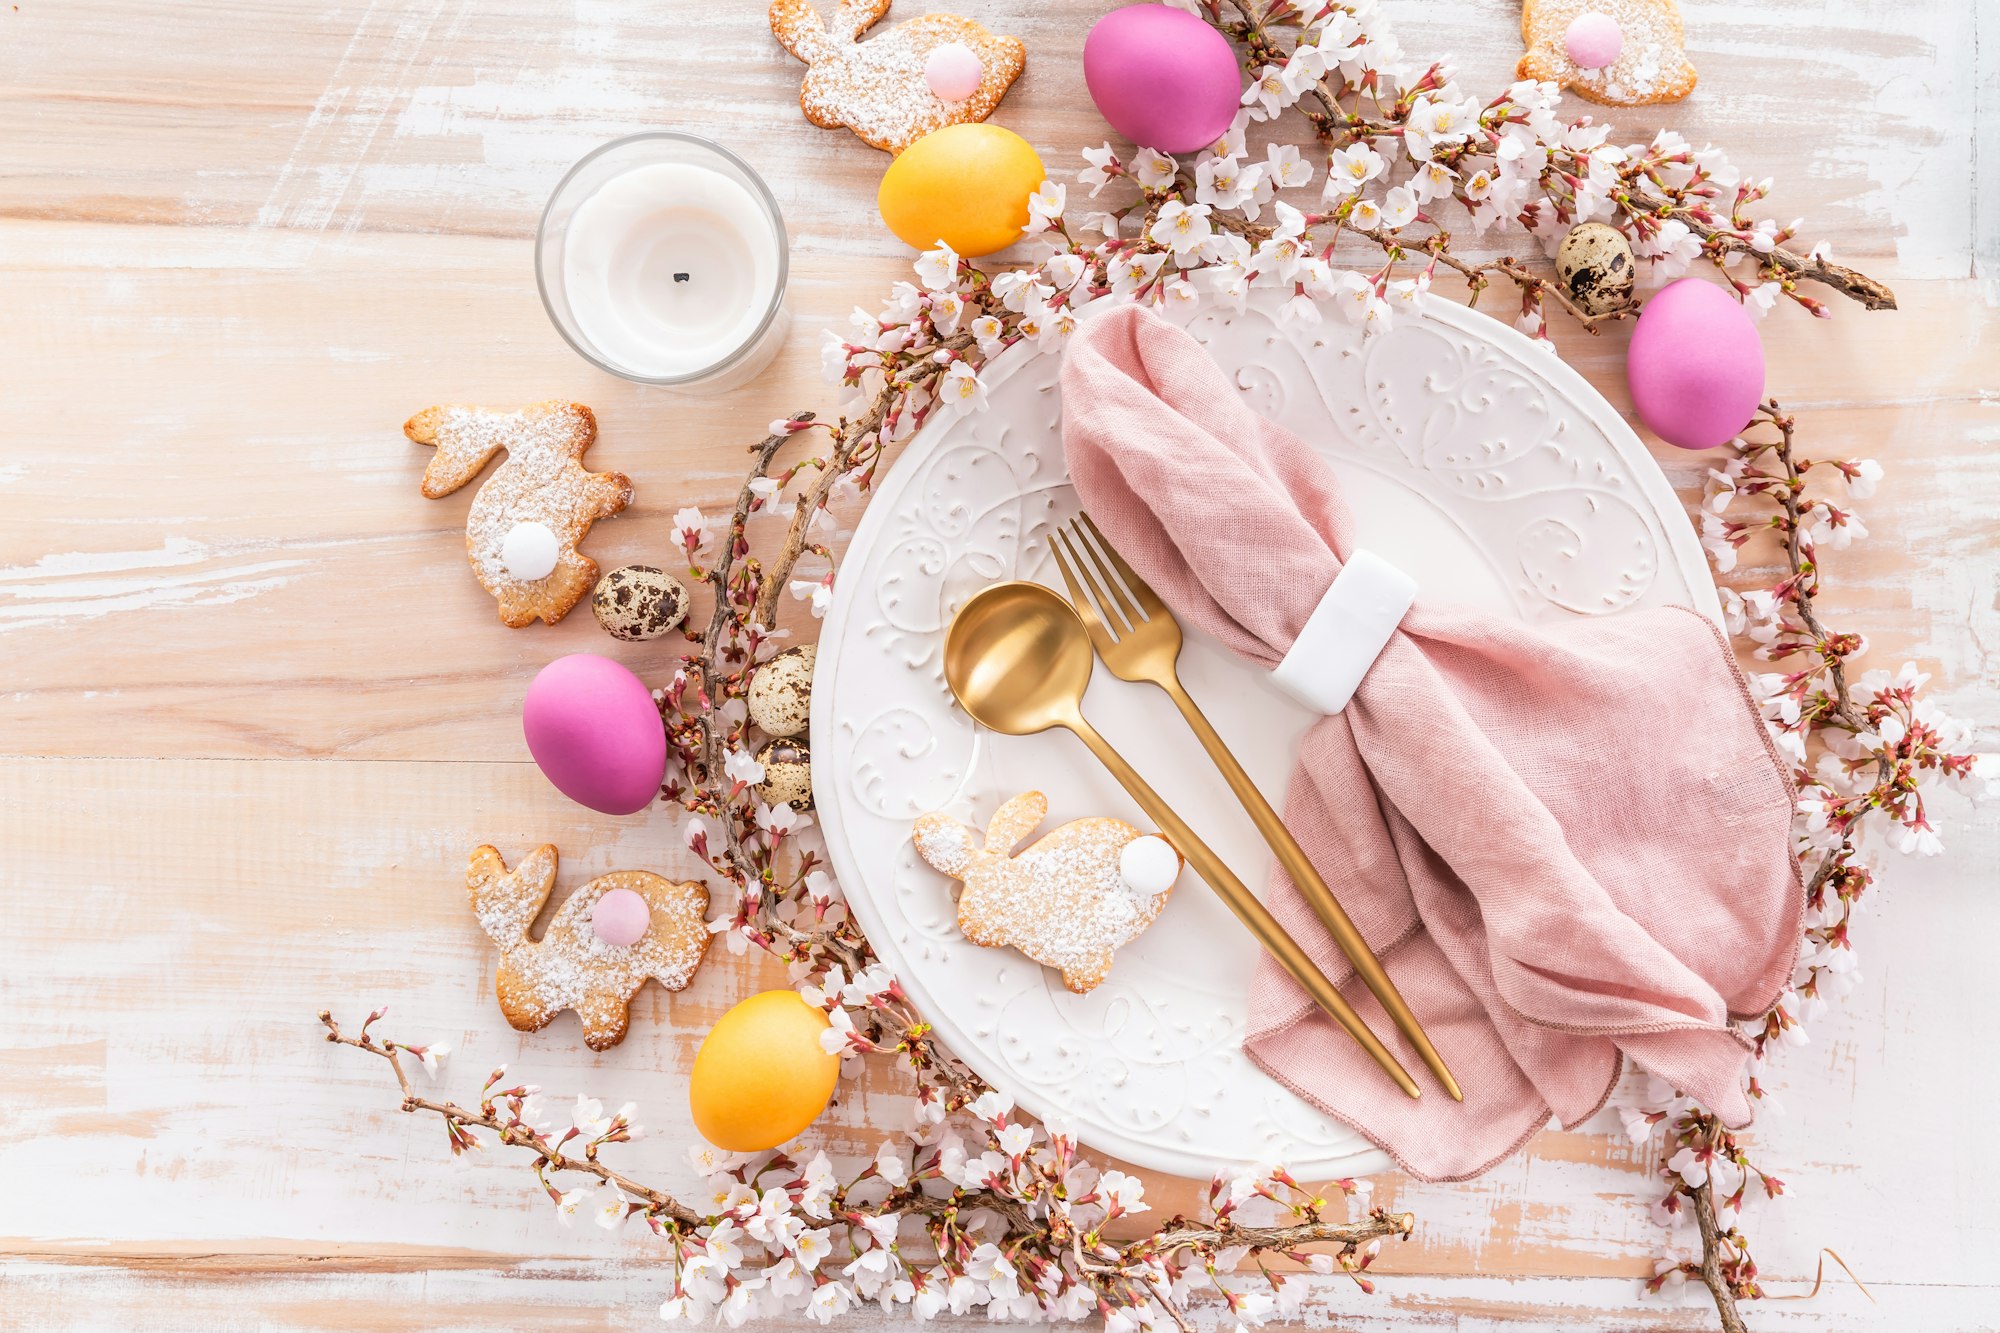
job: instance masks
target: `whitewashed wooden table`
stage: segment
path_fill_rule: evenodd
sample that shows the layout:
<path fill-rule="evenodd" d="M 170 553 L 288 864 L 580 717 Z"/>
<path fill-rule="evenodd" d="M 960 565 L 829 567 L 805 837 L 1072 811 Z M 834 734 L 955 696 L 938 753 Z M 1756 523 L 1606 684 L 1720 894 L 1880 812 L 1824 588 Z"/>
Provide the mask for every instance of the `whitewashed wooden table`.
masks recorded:
<path fill-rule="evenodd" d="M 0 937 L 0 1326 L 45 1329 L 642 1327 L 663 1284 L 648 1241 L 559 1228 L 518 1165 L 452 1161 L 437 1126 L 400 1115 L 380 1066 L 319 1042 L 314 1011 L 392 1005 L 394 1031 L 460 1044 L 446 1087 L 465 1093 L 498 1060 L 551 1088 L 638 1099 L 657 1135 L 631 1153 L 651 1173 L 684 1180 L 685 1080 L 697 1034 L 777 972 L 719 956 L 682 998 L 642 997 L 632 1039 L 603 1057 L 582 1050 L 571 1021 L 524 1039 L 501 1024 L 490 995 L 490 949 L 466 913 L 460 875 L 471 846 L 560 844 L 565 887 L 613 866 L 683 869 L 669 819 L 602 819 L 563 801 L 525 759 L 516 709 L 533 670 L 562 651 L 609 651 L 643 671 L 662 655 L 604 639 L 584 611 L 553 630 L 504 631 L 461 560 L 468 492 L 425 502 L 401 419 L 428 402 L 577 397 L 605 423 L 593 463 L 634 477 L 638 503 L 589 543 L 606 567 L 663 552 L 672 510 L 732 495 L 742 446 L 782 411 L 832 405 L 817 373 L 817 331 L 878 296 L 909 262 L 872 214 L 882 155 L 801 120 L 796 77 L 751 0 L 206 0 L 24 0 L 0 7 L 0 414 L 0 891 L 14 919 Z M 2000 140 L 1999 20 L 1981 0 L 1913 6 L 1791 2 L 1684 6 L 1702 87 L 1687 105 L 1615 117 L 1631 134 L 1666 123 L 1779 177 L 1774 209 L 1898 289 L 1902 312 L 1768 325 L 1772 390 L 1802 415 L 1810 447 L 1882 458 L 1890 476 L 1864 513 L 1875 540 L 1831 559 L 1829 616 L 1868 635 L 1877 664 L 1913 658 L 1937 671 L 1939 700 L 1999 741 L 2000 322 L 1989 303 L 2000 242 Z M 1812 1303 L 1757 1306 L 1757 1328 L 1991 1329 L 2000 1315 L 2000 1199 L 1989 1124 L 2000 1094 L 1985 1014 L 2000 923 L 2000 824 L 1946 799 L 1947 856 L 1892 865 L 1860 926 L 1864 981 L 1773 1074 L 1789 1113 L 1756 1131 L 1759 1155 L 1797 1194 L 1747 1219 L 1773 1290 L 1799 1290 L 1823 1244 L 1857 1265 L 1880 1305 L 1837 1283 Z M 643 391 L 590 372 L 545 323 L 528 269 L 536 210 L 566 165 L 607 137 L 660 126 L 709 133 L 758 163 L 780 195 L 794 241 L 794 340 L 759 385 L 718 401 Z M 1432 1187 L 1384 1177 L 1379 1196 L 1420 1216 L 1418 1238 L 1383 1255 L 1379 1296 L 1328 1284 L 1317 1317 L 1337 1327 L 1703 1327 L 1712 1313 L 1639 1299 L 1659 1237 L 1645 1214 L 1655 1162 L 1605 1134 L 1549 1135 L 1476 1184 Z M 1060 167 L 1105 134 L 1079 90 L 1080 37 L 1101 3 L 958 0 L 957 8 L 1028 41 L 1030 68 L 998 115 Z M 1411 50 L 1454 54 L 1472 88 L 1499 88 L 1518 49 L 1515 5 L 1390 1 Z M 888 1071 L 846 1094 L 823 1124 L 828 1147 L 861 1151 L 907 1107 Z M 1620 402 L 1622 332 L 1565 349 Z M 1691 498 L 1705 460 L 1661 449 L 1668 476 Z M 1194 1206 L 1195 1185 L 1154 1181 L 1162 1207 Z"/>

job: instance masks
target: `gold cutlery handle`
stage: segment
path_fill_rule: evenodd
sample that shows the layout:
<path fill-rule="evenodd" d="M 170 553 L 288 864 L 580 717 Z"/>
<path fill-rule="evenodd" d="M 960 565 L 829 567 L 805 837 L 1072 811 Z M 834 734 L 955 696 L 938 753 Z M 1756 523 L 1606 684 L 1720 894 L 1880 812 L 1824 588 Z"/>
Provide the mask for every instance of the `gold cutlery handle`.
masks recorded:
<path fill-rule="evenodd" d="M 1259 942 L 1333 1019 L 1341 1025 L 1411 1098 L 1421 1097 L 1420 1088 L 1304 951 L 1251 892 L 1100 734 L 1080 717 L 1064 724 L 1077 735 L 1132 797 Z"/>
<path fill-rule="evenodd" d="M 1362 980 L 1454 1100 L 1464 1101 L 1459 1085 L 1376 956 L 1275 811 L 1174 674 L 1156 682 L 1169 694 L 1289 877 L 1325 925 Z"/>

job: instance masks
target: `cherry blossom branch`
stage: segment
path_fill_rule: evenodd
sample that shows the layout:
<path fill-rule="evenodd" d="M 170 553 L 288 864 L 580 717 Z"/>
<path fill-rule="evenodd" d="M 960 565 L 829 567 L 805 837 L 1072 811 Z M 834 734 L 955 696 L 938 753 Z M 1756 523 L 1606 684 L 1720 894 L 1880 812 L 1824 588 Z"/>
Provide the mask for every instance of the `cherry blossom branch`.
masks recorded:
<path fill-rule="evenodd" d="M 372 1013 L 355 1037 L 346 1034 L 328 1010 L 321 1010 L 317 1016 L 328 1031 L 325 1040 L 372 1054 L 388 1062 L 402 1094 L 401 1109 L 407 1113 L 429 1112 L 438 1115 L 446 1124 L 454 1155 L 479 1146 L 467 1131 L 476 1128 L 491 1131 L 503 1145 L 525 1149 L 537 1156 L 537 1171 L 584 1173 L 641 1201 L 650 1212 L 689 1227 L 700 1219 L 669 1195 L 635 1181 L 601 1162 L 596 1155 L 598 1143 L 612 1141 L 609 1137 L 587 1143 L 581 1158 L 563 1153 L 560 1144 L 553 1146 L 516 1114 L 503 1119 L 498 1111 L 499 1100 L 519 1101 L 533 1095 L 533 1089 L 503 1091 L 475 1112 L 448 1101 L 441 1102 L 417 1095 L 398 1054 L 413 1049 L 395 1042 L 376 1040 L 368 1030 L 384 1011 Z M 500 1080 L 504 1068 L 488 1081 L 488 1093 Z"/>

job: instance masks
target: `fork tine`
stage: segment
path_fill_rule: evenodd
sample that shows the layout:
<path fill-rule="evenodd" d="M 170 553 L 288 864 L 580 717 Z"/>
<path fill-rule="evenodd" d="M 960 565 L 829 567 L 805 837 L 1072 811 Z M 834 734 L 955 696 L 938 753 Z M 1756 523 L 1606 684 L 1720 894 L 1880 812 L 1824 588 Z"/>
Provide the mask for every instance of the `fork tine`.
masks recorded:
<path fill-rule="evenodd" d="M 1085 535 L 1081 524 L 1073 523 L 1068 526 L 1074 534 L 1075 547 L 1088 557 L 1086 573 L 1094 572 L 1110 590 L 1110 594 L 1129 625 L 1136 629 L 1148 619 L 1130 599 L 1113 569 Z"/>
<path fill-rule="evenodd" d="M 1078 533 L 1073 536 L 1069 527 L 1058 530 L 1058 536 L 1100 611 L 1101 616 L 1116 637 L 1121 638 L 1143 622 L 1131 612 L 1129 607 L 1116 600 L 1100 585 L 1099 573 L 1107 574 Z"/>
<path fill-rule="evenodd" d="M 1055 536 L 1050 536 L 1049 545 L 1070 594 L 1070 602 L 1084 622 L 1093 640 L 1097 641 L 1100 653 L 1117 641 L 1117 632 L 1102 620 L 1090 598 L 1086 596 L 1079 581 Z"/>
<path fill-rule="evenodd" d="M 1088 527 L 1099 548 L 1115 567 L 1125 586 L 1137 600 L 1145 618 L 1149 619 L 1164 609 L 1164 604 L 1146 582 L 1134 571 L 1111 543 L 1105 538 L 1086 510 L 1079 515 L 1082 524 Z"/>

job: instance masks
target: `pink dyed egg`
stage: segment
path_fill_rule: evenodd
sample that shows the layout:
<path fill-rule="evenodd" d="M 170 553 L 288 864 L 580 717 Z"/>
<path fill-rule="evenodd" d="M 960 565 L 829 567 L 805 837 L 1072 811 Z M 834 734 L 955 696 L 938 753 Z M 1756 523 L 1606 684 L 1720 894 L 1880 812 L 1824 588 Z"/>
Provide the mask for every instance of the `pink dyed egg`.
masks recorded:
<path fill-rule="evenodd" d="M 648 805 L 660 787 L 665 770 L 666 742 L 659 713 L 646 686 L 630 671 L 615 661 L 591 654 L 575 654 L 552 661 L 539 672 L 527 691 L 523 706 L 523 732 L 533 758 L 548 779 L 569 798 L 593 809 L 616 816 L 633 813 Z"/>
<path fill-rule="evenodd" d="M 1236 57 L 1228 41 L 1207 23 L 1188 12 L 1149 2 L 1113 10 L 1097 21 L 1086 40 L 1082 58 L 1087 87 L 1098 109 L 1114 129 L 1137 144 L 1170 154 L 1199 150 L 1215 143 L 1228 129 L 1240 104 L 1241 82 Z"/>
<path fill-rule="evenodd" d="M 1564 37 L 1565 52 L 1580 69 L 1598 69 L 1607 67 L 1615 62 L 1622 50 L 1623 39 L 1621 29 L 1615 18 L 1600 11 L 1587 11 L 1578 15 L 1567 27 Z"/>
<path fill-rule="evenodd" d="M 1667 442 L 1687 449 L 1705 449 L 1722 444 L 1740 434 L 1753 416 L 1765 390 L 1765 364 L 1760 338 L 1750 315 L 1721 287 L 1696 278 L 1684 278 L 1663 288 L 1645 303 L 1629 345 L 1627 361 L 1628 383 L 1637 412 L 1646 425 Z"/>
<path fill-rule="evenodd" d="M 650 924 L 650 908 L 642 896 L 630 889 L 614 888 L 605 892 L 591 908 L 591 923 L 594 934 L 604 943 L 616 947 L 629 947 L 644 937 Z"/>

